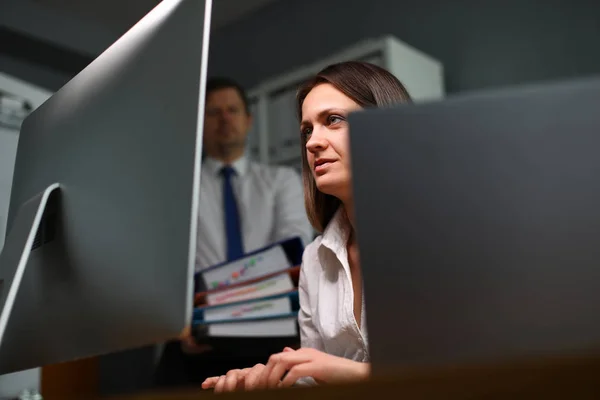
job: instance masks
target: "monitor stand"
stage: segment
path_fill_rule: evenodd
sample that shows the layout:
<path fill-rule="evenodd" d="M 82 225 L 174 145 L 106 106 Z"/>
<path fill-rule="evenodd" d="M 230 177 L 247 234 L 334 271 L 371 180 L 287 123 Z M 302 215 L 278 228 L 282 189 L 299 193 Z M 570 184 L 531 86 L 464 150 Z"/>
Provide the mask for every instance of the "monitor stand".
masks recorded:
<path fill-rule="evenodd" d="M 18 291 L 27 264 L 49 199 L 52 192 L 60 190 L 58 183 L 51 185 L 42 192 L 30 199 L 19 208 L 13 222 L 11 230 L 6 236 L 4 247 L 0 255 L 0 347 L 3 337 Z"/>

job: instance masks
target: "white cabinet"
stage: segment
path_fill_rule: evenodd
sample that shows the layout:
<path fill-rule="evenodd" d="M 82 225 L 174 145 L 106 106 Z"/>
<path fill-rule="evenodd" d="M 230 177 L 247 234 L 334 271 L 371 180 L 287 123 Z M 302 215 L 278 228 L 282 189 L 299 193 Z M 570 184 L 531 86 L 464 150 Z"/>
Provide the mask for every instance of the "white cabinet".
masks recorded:
<path fill-rule="evenodd" d="M 297 88 L 303 81 L 326 66 L 337 62 L 351 60 L 361 60 L 371 62 L 387 69 L 402 81 L 415 101 L 439 99 L 444 96 L 443 67 L 441 63 L 433 58 L 391 36 L 387 36 L 379 39 L 367 40 L 315 63 L 301 67 L 282 75 L 261 83 L 248 92 L 255 125 L 249 134 L 249 151 L 252 158 L 266 163 L 290 165 L 299 170 L 300 166 L 300 138 L 295 106 L 295 96 Z"/>

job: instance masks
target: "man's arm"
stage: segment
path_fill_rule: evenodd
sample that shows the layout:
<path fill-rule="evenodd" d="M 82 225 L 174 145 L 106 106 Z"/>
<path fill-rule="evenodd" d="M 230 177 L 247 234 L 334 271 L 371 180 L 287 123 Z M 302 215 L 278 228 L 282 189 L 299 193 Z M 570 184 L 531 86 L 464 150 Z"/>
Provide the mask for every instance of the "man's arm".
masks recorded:
<path fill-rule="evenodd" d="M 277 176 L 277 183 L 275 203 L 275 223 L 273 228 L 272 241 L 275 242 L 291 238 L 297 236 L 301 237 L 305 246 L 313 240 L 314 232 L 308 220 L 304 204 L 304 197 L 301 179 L 297 172 L 288 167 L 282 167 Z"/>

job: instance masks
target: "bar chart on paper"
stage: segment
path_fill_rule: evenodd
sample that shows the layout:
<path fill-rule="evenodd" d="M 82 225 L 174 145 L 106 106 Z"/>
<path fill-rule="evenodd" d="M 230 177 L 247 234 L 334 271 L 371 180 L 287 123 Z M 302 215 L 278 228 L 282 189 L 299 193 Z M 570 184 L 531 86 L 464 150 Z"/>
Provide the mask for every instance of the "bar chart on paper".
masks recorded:
<path fill-rule="evenodd" d="M 255 283 L 250 283 L 244 286 L 227 289 L 211 294 L 207 295 L 207 304 L 212 305 L 248 300 L 261 297 L 268 296 L 289 291 L 294 289 L 294 284 L 289 274 L 285 272 Z"/>
<path fill-rule="evenodd" d="M 282 270 L 291 267 L 290 263 L 283 248 L 278 245 L 258 254 L 247 256 L 223 266 L 217 266 L 203 272 L 202 274 L 207 288 L 212 289 L 216 289 L 251 280 L 267 274 L 274 273 Z"/>

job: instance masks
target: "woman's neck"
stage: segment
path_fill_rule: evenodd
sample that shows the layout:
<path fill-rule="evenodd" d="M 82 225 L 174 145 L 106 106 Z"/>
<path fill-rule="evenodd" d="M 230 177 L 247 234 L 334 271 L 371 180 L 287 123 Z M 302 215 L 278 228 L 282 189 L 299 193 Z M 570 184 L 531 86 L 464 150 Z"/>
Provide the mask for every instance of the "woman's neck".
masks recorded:
<path fill-rule="evenodd" d="M 354 211 L 353 202 L 349 201 L 345 201 L 343 204 L 345 219 L 348 226 L 350 230 L 350 233 L 348 241 L 348 245 L 355 245 L 355 218 Z"/>

